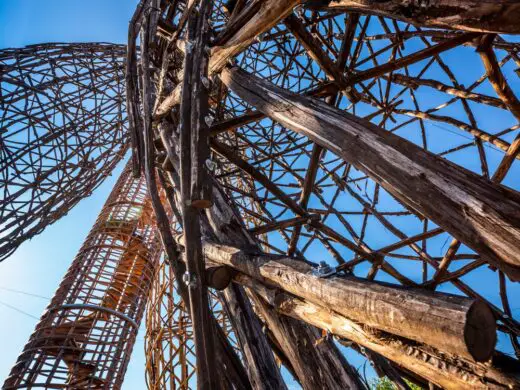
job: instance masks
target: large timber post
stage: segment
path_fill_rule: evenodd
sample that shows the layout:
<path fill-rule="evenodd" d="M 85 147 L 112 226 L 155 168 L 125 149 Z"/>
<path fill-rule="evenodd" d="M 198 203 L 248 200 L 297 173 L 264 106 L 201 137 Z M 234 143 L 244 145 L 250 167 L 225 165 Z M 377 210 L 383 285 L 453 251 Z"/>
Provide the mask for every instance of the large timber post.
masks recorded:
<path fill-rule="evenodd" d="M 239 69 L 224 69 L 221 77 L 223 82 L 241 98 L 274 120 L 291 129 L 308 137 L 323 147 L 331 151 L 370 176 L 397 199 L 420 215 L 427 217 L 480 254 L 493 265 L 500 269 L 513 280 L 520 280 L 520 193 L 494 183 L 418 147 L 409 141 L 388 132 L 364 120 L 334 108 L 317 99 L 299 96 L 249 74 Z"/>

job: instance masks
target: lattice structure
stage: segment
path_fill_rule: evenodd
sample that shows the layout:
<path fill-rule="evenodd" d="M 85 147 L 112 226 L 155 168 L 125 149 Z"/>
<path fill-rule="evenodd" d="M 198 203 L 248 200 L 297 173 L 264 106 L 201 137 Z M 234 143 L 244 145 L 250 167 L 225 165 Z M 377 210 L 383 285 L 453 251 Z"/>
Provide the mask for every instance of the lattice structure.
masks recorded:
<path fill-rule="evenodd" d="M 120 388 L 135 340 L 153 278 L 157 268 L 161 251 L 155 232 L 153 215 L 143 180 L 132 178 L 130 163 L 116 184 L 96 222 L 25 348 L 4 385 L 4 389 L 37 388 L 109 389 Z"/>
<path fill-rule="evenodd" d="M 146 378 L 148 388 L 153 390 L 170 389 L 196 389 L 196 356 L 193 341 L 193 334 L 190 317 L 182 300 L 177 292 L 174 273 L 167 262 L 163 262 L 160 266 L 154 280 L 147 307 L 145 347 L 146 363 Z M 232 342 L 237 351 L 236 339 L 222 304 L 222 301 L 217 292 L 212 292 L 211 297 L 212 311 L 222 329 Z"/>
<path fill-rule="evenodd" d="M 154 281 L 147 309 L 146 327 L 147 331 L 145 341 L 146 361 L 146 373 L 147 385 L 149 389 L 188 389 L 191 381 L 193 384 L 195 372 L 194 365 L 196 358 L 192 339 L 189 315 L 181 299 L 177 294 L 175 289 L 173 272 L 167 263 L 162 263 L 160 267 Z"/>
<path fill-rule="evenodd" d="M 125 46 L 97 43 L 82 44 L 46 44 L 30 46 L 20 49 L 0 49 L 0 129 L 1 133 L 0 168 L 1 173 L 0 188 L 2 195 L 0 203 L 0 261 L 10 255 L 23 241 L 32 237 L 65 214 L 80 200 L 89 195 L 112 170 L 121 159 L 126 151 L 123 60 L 125 55 Z"/>
<path fill-rule="evenodd" d="M 520 180 L 519 42 L 513 34 L 518 34 L 518 2 L 497 1 L 492 4 L 461 0 L 454 7 L 443 2 L 388 2 L 274 0 L 197 2 L 141 0 L 130 25 L 126 74 L 127 110 L 135 173 L 143 173 L 169 265 L 161 266 L 149 306 L 147 348 L 147 375 L 149 388 L 194 386 L 194 365 L 198 388 L 281 388 L 285 386 L 274 359 L 283 363 L 304 388 L 365 388 L 336 342 L 364 355 L 378 373 L 406 390 L 408 380 L 424 387 L 463 388 L 519 388 L 520 324 L 512 298 L 520 293 Z M 233 335 L 223 339 L 211 320 L 218 311 L 207 304 L 216 270 L 233 281 L 220 297 L 234 327 Z M 240 348 L 242 363 L 228 351 L 233 343 Z M 172 228 L 171 215 L 175 216 L 182 235 Z"/>
<path fill-rule="evenodd" d="M 500 192 L 503 188 L 490 183 L 502 183 L 518 191 L 519 105 L 517 98 L 519 47 L 515 39 L 493 35 L 507 24 L 480 25 L 481 31 L 467 19 L 454 30 L 439 30 L 422 26 L 446 27 L 428 6 L 399 14 L 398 9 L 378 11 L 394 19 L 371 15 L 372 10 L 346 2 L 304 4 L 288 1 L 215 3 L 210 20 L 212 38 L 210 44 L 208 77 L 212 77 L 209 112 L 214 120 L 210 126 L 212 157 L 218 167 L 213 173 L 266 252 L 328 264 L 334 272 L 342 272 L 372 281 L 422 288 L 426 292 L 448 292 L 487 302 L 499 320 L 499 349 L 512 357 L 519 351 L 518 324 L 508 299 L 519 288 L 506 278 L 517 279 L 518 264 L 510 267 L 460 232 L 469 221 L 450 225 L 456 214 L 432 212 L 426 205 L 438 202 L 438 209 L 445 208 L 446 199 L 437 196 L 425 169 L 417 182 L 390 184 L 392 172 L 386 177 L 377 166 L 394 158 L 381 145 L 376 159 L 372 157 L 368 140 L 364 150 L 347 149 L 340 136 L 325 131 L 335 123 L 327 120 L 323 107 L 279 90 L 323 100 L 340 111 L 364 118 L 395 137 L 390 142 L 418 146 L 400 151 L 408 159 L 425 149 L 436 167 L 444 165 L 435 155 L 454 163 L 444 168 L 467 175 L 469 182 L 485 184 Z M 181 166 L 175 164 L 176 155 L 168 156 L 183 185 L 183 123 L 188 117 L 180 92 L 196 85 L 199 74 L 191 74 L 198 55 L 197 36 L 190 35 L 190 14 L 203 15 L 178 3 L 162 3 L 161 13 L 143 3 L 140 24 L 151 14 L 146 30 L 152 31 L 158 18 L 156 44 L 148 50 L 149 60 L 162 65 L 162 71 L 149 71 L 150 85 L 156 84 L 157 98 L 144 89 L 141 101 L 155 108 L 154 121 L 172 122 L 173 133 L 157 128 L 163 140 L 169 138 Z M 366 354 L 379 371 L 399 381 L 401 377 L 447 386 L 441 369 L 430 375 L 397 358 L 380 346 L 375 349 L 390 360 L 391 371 L 374 355 Z M 473 367 L 465 372 L 458 362 L 452 376 L 472 387 L 486 382 Z M 196 54 L 184 60 L 184 77 L 193 79 L 179 83 L 177 58 L 179 50 Z M 439 356 L 420 348 L 417 354 L 430 365 L 439 360 Z M 511 208 L 505 222 L 518 234 L 517 214 Z M 362 121 L 347 122 L 349 126 L 361 126 L 357 138 L 373 129 Z M 406 182 L 406 166 L 393 166 Z M 498 369 L 507 372 L 499 361 L 505 357 L 499 354 L 494 357 Z M 492 231 L 504 223 L 487 224 L 482 231 Z M 198 152 L 192 150 L 192 180 L 196 180 L 193 165 Z M 416 25 L 402 22 L 418 13 Z M 302 315 L 279 306 L 281 314 Z M 226 68 L 230 63 L 248 73 Z M 512 191 L 503 200 L 518 199 Z M 488 179 L 482 182 L 468 170 Z M 518 379 L 503 379 L 502 386 Z M 370 341 L 360 346 L 374 348 Z M 493 280 L 486 285 L 478 280 Z M 493 249 L 501 245 L 492 241 Z M 356 321 L 369 321 L 361 316 Z"/>

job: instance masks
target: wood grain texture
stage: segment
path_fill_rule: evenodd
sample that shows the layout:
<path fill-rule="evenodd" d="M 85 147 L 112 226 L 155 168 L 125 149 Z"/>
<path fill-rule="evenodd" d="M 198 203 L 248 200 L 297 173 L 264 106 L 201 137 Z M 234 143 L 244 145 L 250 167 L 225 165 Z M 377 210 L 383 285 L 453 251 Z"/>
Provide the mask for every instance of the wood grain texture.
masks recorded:
<path fill-rule="evenodd" d="M 397 0 L 384 1 L 364 0 L 343 0 L 321 1 L 309 1 L 308 6 L 313 8 L 324 9 L 342 10 L 352 12 L 360 12 L 379 15 L 408 22 L 416 25 L 434 27 L 457 29 L 469 31 L 506 33 L 511 34 L 520 34 L 520 25 L 518 21 L 520 17 L 520 2 L 515 0 L 433 0 L 425 2 L 421 1 Z"/>
<path fill-rule="evenodd" d="M 302 97 L 281 89 L 271 84 L 236 68 L 224 70 L 220 79 L 244 100 L 287 128 L 302 134 L 339 156 L 370 176 L 397 199 L 419 214 L 427 217 L 477 252 L 492 265 L 499 268 L 513 280 L 520 280 L 520 194 L 512 190 L 492 182 L 422 149 L 408 141 L 359 118 L 329 106 L 316 99 Z"/>
<path fill-rule="evenodd" d="M 319 278 L 312 273 L 313 269 L 310 265 L 304 262 L 278 256 L 249 254 L 236 248 L 204 242 L 203 247 L 205 256 L 211 261 L 227 265 L 264 283 L 343 315 L 350 319 L 378 329 L 432 346 L 440 350 L 464 357 L 472 360 L 485 361 L 489 359 L 493 351 L 496 340 L 496 327 L 494 317 L 489 307 L 482 302 L 458 296 L 417 289 L 399 287 L 365 280 L 350 276 Z"/>

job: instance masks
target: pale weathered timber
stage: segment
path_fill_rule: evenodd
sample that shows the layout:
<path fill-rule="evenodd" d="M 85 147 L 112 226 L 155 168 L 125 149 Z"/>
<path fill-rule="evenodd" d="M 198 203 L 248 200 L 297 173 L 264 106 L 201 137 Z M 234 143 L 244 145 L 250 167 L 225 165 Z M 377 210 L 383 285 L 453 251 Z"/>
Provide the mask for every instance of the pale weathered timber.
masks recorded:
<path fill-rule="evenodd" d="M 512 389 L 520 387 L 520 378 L 517 371 L 513 368 L 501 365 L 497 363 L 500 367 L 487 363 L 477 363 L 439 352 L 425 346 L 418 345 L 405 339 L 393 336 L 353 321 L 335 312 L 312 303 L 287 294 L 267 289 L 254 280 L 242 275 L 237 275 L 236 279 L 242 284 L 247 285 L 259 294 L 280 313 L 306 322 L 340 337 L 344 337 L 385 357 L 398 365 L 437 385 L 447 389 Z"/>
<path fill-rule="evenodd" d="M 225 84 L 247 102 L 288 128 L 308 137 L 366 173 L 401 202 L 417 212 L 427 217 L 477 252 L 492 265 L 498 267 L 513 280 L 520 280 L 520 194 L 512 190 L 492 182 L 422 149 L 402 138 L 388 132 L 364 120 L 332 107 L 316 99 L 299 96 L 237 69 L 237 68 L 223 70 L 221 78 Z"/>
<path fill-rule="evenodd" d="M 404 21 L 419 26 L 424 26 L 457 29 L 469 31 L 506 33 L 511 34 L 520 34 L 520 2 L 516 0 L 434 0 L 426 2 L 413 0 L 393 0 L 385 1 L 363 0 L 334 0 L 330 1 L 318 0 L 311 0 L 307 6 L 320 9 L 341 10 L 352 12 L 358 12 L 379 15 Z"/>
<path fill-rule="evenodd" d="M 314 378 L 321 378 L 326 383 L 331 383 L 332 387 L 360 389 L 364 388 L 356 372 L 354 372 L 333 343 L 329 342 L 324 343 L 319 349 L 309 351 L 310 346 L 314 345 L 319 339 L 315 332 L 306 325 L 289 321 L 284 323 L 285 330 L 295 336 L 292 341 L 286 341 L 287 335 L 283 332 L 277 332 L 276 340 L 282 349 L 284 354 L 291 357 L 291 363 L 297 374 L 300 383 L 309 383 L 309 389 L 316 388 L 316 383 L 307 378 L 310 372 L 318 371 L 319 375 Z M 258 250 L 258 246 L 254 240 L 248 233 L 238 214 L 218 187 L 214 185 L 213 198 L 213 206 L 206 210 L 206 219 L 202 218 L 202 226 L 207 236 L 225 244 L 236 244 L 247 250 Z M 283 320 L 272 310 L 269 314 L 275 324 Z M 268 355 L 264 354 L 256 354 L 256 359 L 272 359 L 272 353 Z M 271 378 L 271 374 L 259 370 L 260 378 Z M 268 367 L 268 364 L 255 361 L 254 365 L 260 367 Z M 248 294 L 251 299 L 256 300 L 255 293 Z M 250 305 L 249 300 L 244 300 L 244 304 Z M 255 316 L 250 319 L 259 321 Z M 264 342 L 265 338 L 261 336 L 260 340 Z"/>
<path fill-rule="evenodd" d="M 238 14 L 234 22 L 240 28 L 237 28 L 217 46 L 211 48 L 209 63 L 209 74 L 218 73 L 227 64 L 228 60 L 237 55 L 250 45 L 259 35 L 267 31 L 292 12 L 293 8 L 300 4 L 302 0 L 261 0 L 252 2 Z M 155 117 L 158 118 L 165 116 L 180 100 L 180 85 L 175 90 L 162 101 L 155 113 Z"/>
<path fill-rule="evenodd" d="M 421 289 L 404 288 L 365 280 L 350 276 L 319 278 L 312 273 L 313 267 L 304 262 L 278 256 L 262 254 L 256 255 L 233 247 L 203 242 L 203 248 L 206 258 L 214 262 L 227 265 L 258 280 L 341 314 L 350 319 L 378 329 L 432 346 L 439 350 L 479 361 L 487 361 L 493 352 L 496 340 L 496 325 L 492 311 L 486 304 L 480 301 L 454 295 L 432 292 Z"/>
<path fill-rule="evenodd" d="M 248 298 L 241 286 L 233 284 L 224 290 L 223 294 L 225 297 L 225 307 L 236 333 L 240 348 L 242 352 L 246 356 L 245 360 L 249 363 L 246 366 L 253 390 L 263 390 L 278 389 L 282 390 L 287 388 L 274 359 L 273 353 L 265 339 L 261 326 L 252 307 L 248 301 Z M 268 357 L 259 359 L 256 357 Z"/>
<path fill-rule="evenodd" d="M 234 21 L 241 26 L 235 30 L 233 34 L 226 39 L 217 46 L 213 47 L 211 51 L 209 67 L 211 73 L 217 73 L 225 66 L 229 59 L 235 56 L 246 48 L 261 34 L 269 30 L 291 13 L 294 8 L 301 3 L 301 0 L 263 0 L 252 2 L 241 11 Z M 249 8 L 257 8 L 252 16 Z"/>
<path fill-rule="evenodd" d="M 324 389 L 361 389 L 365 387 L 360 381 L 351 366 L 343 359 L 337 359 L 333 342 L 329 339 L 323 339 L 319 330 L 302 321 L 278 314 L 274 309 L 270 307 L 257 294 L 250 294 L 256 309 L 261 315 L 287 357 L 291 362 L 300 383 L 305 390 Z M 315 367 L 310 367 L 309 363 L 315 363 Z"/>

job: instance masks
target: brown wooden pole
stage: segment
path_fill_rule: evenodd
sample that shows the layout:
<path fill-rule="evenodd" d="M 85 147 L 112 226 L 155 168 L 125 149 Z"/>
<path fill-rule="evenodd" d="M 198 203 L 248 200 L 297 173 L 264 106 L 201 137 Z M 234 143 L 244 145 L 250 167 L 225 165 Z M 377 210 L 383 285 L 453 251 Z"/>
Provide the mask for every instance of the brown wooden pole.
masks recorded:
<path fill-rule="evenodd" d="M 364 280 L 351 276 L 320 278 L 313 273 L 313 267 L 301 261 L 263 254 L 253 255 L 232 247 L 204 242 L 203 247 L 205 256 L 211 261 L 229 266 L 258 280 L 309 301 L 327 308 L 368 326 L 433 346 L 439 350 L 479 361 L 487 361 L 493 352 L 496 340 L 496 324 L 491 309 L 483 302 L 463 297 L 417 289 L 405 288 Z"/>
<path fill-rule="evenodd" d="M 267 290 L 256 287 L 250 280 L 253 289 L 269 300 L 279 313 L 304 321 L 333 334 L 350 340 L 383 356 L 396 364 L 400 367 L 412 372 L 438 386 L 448 389 L 512 389 L 520 386 L 520 378 L 514 368 L 496 367 L 492 365 L 472 362 L 438 352 L 433 349 L 413 343 L 408 340 L 384 333 L 350 320 L 331 310 L 285 293 L 269 294 L 261 294 Z"/>
<path fill-rule="evenodd" d="M 306 325 L 287 323 L 285 325 L 292 334 L 296 335 L 291 345 L 299 353 L 292 353 L 284 340 L 285 334 L 281 331 L 276 339 L 286 356 L 291 356 L 291 361 L 300 382 L 305 382 L 309 372 L 319 371 L 319 377 L 335 379 L 334 385 L 330 388 L 351 388 L 355 389 L 364 387 L 360 382 L 355 372 L 351 371 L 350 367 L 333 343 L 329 341 L 324 343 L 320 349 L 311 353 L 305 351 L 313 346 L 318 339 L 315 334 L 306 329 Z M 222 192 L 215 185 L 213 193 L 214 206 L 206 210 L 206 219 L 201 222 L 207 237 L 213 237 L 219 242 L 225 244 L 238 245 L 249 252 L 258 250 L 257 244 L 248 233 L 239 216 Z M 257 355 L 255 364 L 259 363 L 259 359 L 272 358 L 272 353 L 268 355 L 264 354 Z M 270 316 L 278 317 L 277 312 L 271 312 Z M 264 378 L 271 378 L 270 374 L 263 373 Z M 259 367 L 265 367 L 265 364 L 258 364 Z M 317 358 L 312 358 L 313 354 L 317 354 Z M 317 387 L 310 386 L 306 388 L 312 389 Z M 256 297 L 247 294 L 253 299 Z"/>
<path fill-rule="evenodd" d="M 322 389 L 360 389 L 364 388 L 354 371 L 343 359 L 337 359 L 335 348 L 332 348 L 332 340 L 321 340 L 321 332 L 313 326 L 310 326 L 306 323 L 286 316 L 282 316 L 275 310 L 264 302 L 264 300 L 257 295 L 253 293 L 252 298 L 255 306 L 292 365 L 303 389 L 307 390 Z M 314 369 L 309 369 L 309 364 L 315 364 Z M 326 370 L 319 369 L 327 366 Z"/>
<path fill-rule="evenodd" d="M 427 2 L 400 0 L 379 1 L 367 0 L 334 0 L 330 1 L 312 0 L 306 3 L 308 7 L 322 9 L 374 14 L 404 21 L 419 26 L 447 28 L 481 32 L 492 32 L 514 34 L 520 34 L 520 1 L 490 0 L 485 1 L 477 0 L 432 0 Z"/>
<path fill-rule="evenodd" d="M 228 60 L 237 55 L 250 45 L 256 37 L 268 30 L 289 14 L 296 5 L 300 4 L 301 0 L 261 0 L 251 2 L 239 13 L 233 21 L 233 32 L 227 35 L 225 39 L 221 39 L 218 46 L 214 46 L 211 50 L 209 66 L 209 74 L 217 73 L 227 64 Z M 155 113 L 155 118 L 165 117 L 175 105 L 179 104 L 180 96 L 180 87 L 178 86 L 175 90 L 162 101 Z"/>
<path fill-rule="evenodd" d="M 244 293 L 241 287 L 230 287 L 235 291 L 225 291 L 224 295 L 227 302 L 227 308 L 233 320 L 236 334 L 245 358 L 247 370 L 244 380 L 248 378 L 252 384 L 269 388 L 283 388 L 284 383 L 264 335 L 258 331 L 261 327 L 248 299 L 243 299 Z M 244 245 L 245 236 L 241 235 L 239 230 L 238 235 L 234 237 L 235 229 L 224 228 L 225 221 L 233 215 L 227 213 L 229 206 L 223 206 L 223 200 L 215 187 L 212 194 L 218 206 L 207 209 L 208 218 L 204 214 L 201 219 L 201 227 L 204 234 L 219 240 L 238 242 Z M 178 181 L 175 176 L 176 170 L 180 168 L 177 156 L 173 152 L 172 145 L 179 144 L 179 140 L 171 126 L 163 122 L 161 134 L 162 140 L 174 171 L 169 172 L 169 178 L 174 191 L 179 192 Z M 176 198 L 172 192 L 169 196 L 175 210 Z M 217 334 L 221 343 L 228 344 L 224 335 Z M 215 264 L 206 263 L 206 268 L 213 269 Z M 168 133 L 172 139 L 167 139 Z M 219 213 L 214 215 L 218 209 Z M 239 369 L 243 370 L 240 364 Z"/>
<path fill-rule="evenodd" d="M 513 280 L 520 280 L 520 193 L 494 183 L 422 149 L 408 141 L 374 125 L 369 122 L 332 107 L 316 99 L 301 97 L 235 68 L 223 70 L 221 80 L 241 98 L 284 126 L 308 137 L 366 173 L 401 202 L 431 220 L 476 251 L 489 263 L 499 268 Z"/>
<path fill-rule="evenodd" d="M 236 334 L 242 353 L 246 356 L 244 360 L 251 364 L 246 364 L 246 369 L 254 390 L 263 390 L 278 389 L 282 390 L 287 388 L 273 357 L 273 353 L 265 339 L 261 326 L 252 307 L 249 303 L 248 298 L 241 286 L 232 284 L 222 292 L 225 297 L 226 309 Z"/>
<path fill-rule="evenodd" d="M 203 85 L 203 79 L 207 77 L 207 66 L 208 62 L 206 47 L 209 37 L 209 19 L 212 7 L 212 1 L 203 1 L 198 12 L 192 12 L 188 19 L 188 29 L 181 100 L 180 143 L 180 175 L 183 229 L 186 240 L 186 273 L 183 282 L 188 285 L 190 307 L 196 353 L 197 379 L 197 388 L 203 390 L 217 389 L 218 383 L 218 375 L 216 370 L 213 335 L 204 261 L 201 249 L 201 237 L 198 205 L 205 200 L 203 194 L 205 176 L 203 163 L 209 154 L 207 137 L 209 132 L 204 120 L 208 112 L 208 94 L 207 87 Z"/>

